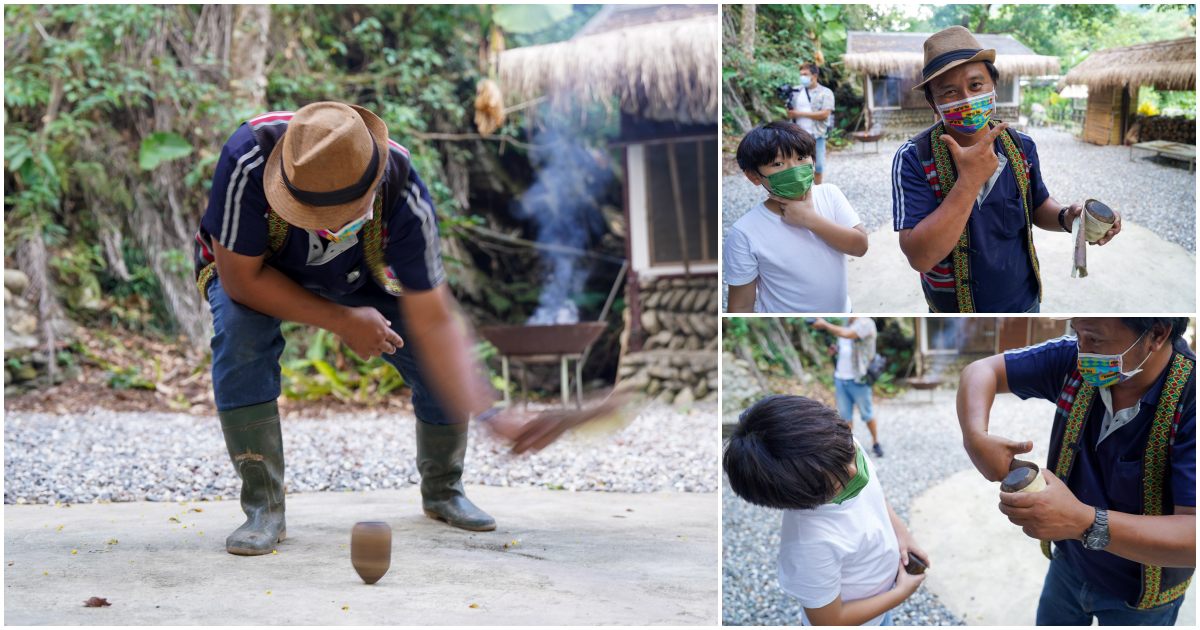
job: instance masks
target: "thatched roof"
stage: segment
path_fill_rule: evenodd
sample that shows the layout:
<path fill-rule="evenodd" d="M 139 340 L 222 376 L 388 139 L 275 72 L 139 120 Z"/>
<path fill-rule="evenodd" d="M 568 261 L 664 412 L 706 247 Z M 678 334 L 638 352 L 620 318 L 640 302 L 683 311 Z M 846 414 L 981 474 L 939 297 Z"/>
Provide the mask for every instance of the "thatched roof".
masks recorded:
<path fill-rule="evenodd" d="M 580 102 L 608 102 L 615 94 L 623 111 L 652 120 L 713 124 L 717 121 L 720 26 L 716 5 L 616 5 L 603 8 L 571 41 L 506 50 L 500 57 L 500 84 L 509 103 L 545 96 L 564 106 Z"/>
<path fill-rule="evenodd" d="M 933 33 L 880 33 L 852 31 L 847 36 L 847 51 L 842 58 L 846 68 L 853 71 L 874 76 L 885 75 L 911 77 L 919 77 L 923 66 L 923 43 Z M 1010 35 L 988 34 L 976 34 L 976 38 L 983 47 L 997 50 L 995 65 L 1002 75 L 1021 76 L 1057 74 L 1060 69 L 1058 57 L 1038 55 Z"/>
<path fill-rule="evenodd" d="M 1092 53 L 1083 62 L 1071 69 L 1062 81 L 1064 85 L 1081 84 L 1093 89 L 1145 85 L 1164 90 L 1194 90 L 1196 86 L 1196 38 L 1190 37 L 1181 39 L 1106 49 Z"/>

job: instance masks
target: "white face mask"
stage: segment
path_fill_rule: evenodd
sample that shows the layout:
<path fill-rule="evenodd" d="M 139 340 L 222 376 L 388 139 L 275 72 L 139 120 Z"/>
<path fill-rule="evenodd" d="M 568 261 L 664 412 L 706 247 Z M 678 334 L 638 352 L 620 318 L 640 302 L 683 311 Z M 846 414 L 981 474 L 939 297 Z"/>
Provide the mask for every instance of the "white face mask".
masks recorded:
<path fill-rule="evenodd" d="M 812 81 L 811 77 L 805 76 L 800 76 L 800 85 L 804 87 L 808 87 L 811 85 Z"/>

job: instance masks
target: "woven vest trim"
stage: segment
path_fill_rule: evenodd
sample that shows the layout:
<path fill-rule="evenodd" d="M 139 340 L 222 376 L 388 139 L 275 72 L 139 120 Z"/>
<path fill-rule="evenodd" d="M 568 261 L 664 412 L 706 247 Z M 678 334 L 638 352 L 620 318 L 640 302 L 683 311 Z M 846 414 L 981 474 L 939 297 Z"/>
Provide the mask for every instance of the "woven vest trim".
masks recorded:
<path fill-rule="evenodd" d="M 1143 514 L 1155 516 L 1164 514 L 1164 490 L 1168 475 L 1169 448 L 1182 413 L 1181 398 L 1194 369 L 1194 363 L 1182 354 L 1176 354 L 1172 360 L 1160 394 L 1143 458 Z M 1060 448 L 1049 464 L 1057 477 L 1066 483 L 1074 466 L 1076 453 L 1079 449 L 1085 423 L 1090 415 L 1096 392 L 1096 387 L 1082 381 L 1077 369 L 1068 380 L 1059 396 L 1056 413 L 1056 422 L 1062 418 L 1065 422 Z M 1136 604 L 1138 609 L 1149 609 L 1174 601 L 1184 594 L 1191 581 L 1191 577 L 1167 589 L 1162 589 L 1163 566 L 1142 565 L 1142 588 Z M 1047 559 L 1051 557 L 1049 541 L 1042 541 L 1041 548 Z"/>

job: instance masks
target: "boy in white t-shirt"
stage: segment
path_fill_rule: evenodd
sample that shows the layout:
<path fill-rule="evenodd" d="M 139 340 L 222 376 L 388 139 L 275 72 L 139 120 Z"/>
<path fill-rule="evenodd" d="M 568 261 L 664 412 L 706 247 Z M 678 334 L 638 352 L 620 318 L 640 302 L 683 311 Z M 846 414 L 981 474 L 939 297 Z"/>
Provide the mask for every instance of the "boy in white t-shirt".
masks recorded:
<path fill-rule="evenodd" d="M 774 122 L 752 129 L 739 144 L 736 157 L 740 168 L 751 182 L 765 187 L 769 198 L 749 210 L 730 227 L 724 242 L 724 279 L 729 285 L 728 312 L 835 313 L 850 312 L 846 255 L 863 257 L 868 247 L 868 236 L 861 220 L 839 188 L 831 184 L 813 185 L 815 139 L 808 133 L 792 122 Z"/>
<path fill-rule="evenodd" d="M 744 500 L 757 505 L 784 510 L 778 566 L 780 587 L 802 603 L 804 625 L 890 625 L 890 611 L 913 594 L 924 580 L 924 574 L 910 575 L 905 569 L 910 553 L 930 568 L 927 554 L 921 549 L 885 499 L 875 469 L 845 423 L 835 411 L 814 400 L 797 396 L 775 395 L 762 399 L 743 412 L 725 449 L 723 465 L 733 491 Z"/>

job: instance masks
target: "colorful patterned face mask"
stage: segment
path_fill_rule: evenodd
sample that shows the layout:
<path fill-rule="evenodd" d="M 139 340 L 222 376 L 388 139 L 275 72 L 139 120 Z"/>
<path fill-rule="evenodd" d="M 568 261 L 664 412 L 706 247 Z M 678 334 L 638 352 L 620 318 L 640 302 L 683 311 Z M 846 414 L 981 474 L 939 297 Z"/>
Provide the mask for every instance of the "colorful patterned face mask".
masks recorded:
<path fill-rule="evenodd" d="M 1139 343 L 1144 336 L 1144 332 L 1127 350 L 1119 354 L 1111 355 L 1088 353 L 1078 353 L 1077 363 L 1082 379 L 1092 385 L 1099 388 L 1106 388 L 1125 381 L 1142 371 L 1141 367 L 1149 357 L 1149 353 L 1135 369 L 1127 373 L 1123 371 L 1123 355 Z"/>
<path fill-rule="evenodd" d="M 814 178 L 814 167 L 811 163 L 802 165 L 784 170 L 764 177 L 767 189 L 773 194 L 786 199 L 798 199 L 804 196 L 811 188 Z"/>
<path fill-rule="evenodd" d="M 359 232 L 368 220 L 373 219 L 373 207 L 366 215 L 347 224 L 335 232 L 322 229 L 317 231 L 318 236 L 335 243 L 337 243 Z"/>
<path fill-rule="evenodd" d="M 946 126 L 950 127 L 964 134 L 971 135 L 986 127 L 993 114 L 995 102 L 995 92 L 991 92 L 945 104 L 938 105 L 938 109 Z"/>

